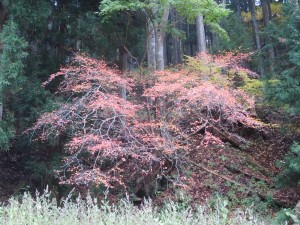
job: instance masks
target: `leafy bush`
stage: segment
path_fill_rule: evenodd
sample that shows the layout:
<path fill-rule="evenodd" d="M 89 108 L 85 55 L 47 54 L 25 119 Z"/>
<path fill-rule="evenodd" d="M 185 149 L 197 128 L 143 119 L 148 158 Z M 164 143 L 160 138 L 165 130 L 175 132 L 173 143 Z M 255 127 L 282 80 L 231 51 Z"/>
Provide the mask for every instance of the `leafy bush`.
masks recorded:
<path fill-rule="evenodd" d="M 60 72 L 53 74 L 45 84 L 46 85 L 58 76 L 64 77 L 57 92 L 61 97 L 66 99 L 66 102 L 60 104 L 60 108 L 49 113 L 44 113 L 39 119 L 30 131 L 38 134 L 40 140 L 47 140 L 59 136 L 63 136 L 63 141 L 66 142 L 65 149 L 68 155 L 64 160 L 65 166 L 64 171 L 60 174 L 63 182 L 75 184 L 105 184 L 106 186 L 123 187 L 124 184 L 133 183 L 140 178 L 146 176 L 151 173 L 160 171 L 161 162 L 157 153 L 163 149 L 163 145 L 162 138 L 157 134 L 151 131 L 150 123 L 146 124 L 137 119 L 137 112 L 141 107 L 120 97 L 119 92 L 122 87 L 126 87 L 128 91 L 131 90 L 131 81 L 123 78 L 118 71 L 110 68 L 102 61 L 96 60 L 83 56 L 76 55 L 72 64 L 65 68 L 62 68 Z"/>
<path fill-rule="evenodd" d="M 161 71 L 151 75 L 151 85 L 146 84 L 142 94 L 133 92 L 135 87 L 131 79 L 126 79 L 117 71 L 108 67 L 104 62 L 81 55 L 76 55 L 70 64 L 57 73 L 52 75 L 45 85 L 59 77 L 63 78 L 57 91 L 64 101 L 57 110 L 41 115 L 35 125 L 28 131 L 37 135 L 38 139 L 44 141 L 60 135 L 67 155 L 64 160 L 64 170 L 59 174 L 62 182 L 69 184 L 102 184 L 119 189 L 134 187 L 134 193 L 143 188 L 147 196 L 154 194 L 157 190 L 157 183 L 171 173 L 177 163 L 171 163 L 177 160 L 176 150 L 188 150 L 191 146 L 192 137 L 200 135 L 204 138 L 199 145 L 218 144 L 223 144 L 222 140 L 224 131 L 231 138 L 230 143 L 236 146 L 245 146 L 249 144 L 245 139 L 229 133 L 245 127 L 255 128 L 261 125 L 251 117 L 251 112 L 254 108 L 254 99 L 248 94 L 231 83 L 235 82 L 222 73 L 228 71 L 247 73 L 251 71 L 239 66 L 247 59 L 248 54 L 228 53 L 213 59 L 211 55 L 202 55 L 190 60 L 188 67 L 177 72 Z M 120 98 L 120 89 L 127 87 L 128 100 Z"/>
<path fill-rule="evenodd" d="M 127 200 L 123 200 L 117 205 L 110 205 L 107 201 L 103 201 L 99 205 L 96 200 L 88 197 L 86 201 L 78 199 L 74 202 L 67 198 L 59 205 L 55 200 L 51 198 L 49 192 L 46 191 L 42 196 L 38 195 L 34 198 L 25 193 L 20 202 L 15 198 L 10 200 L 8 206 L 0 206 L 0 224 L 14 225 L 17 224 L 41 224 L 45 225 L 49 224 L 63 225 L 70 224 L 74 225 L 95 224 L 104 224 L 108 225 L 115 224 L 129 225 L 144 224 L 176 225 L 187 224 L 199 224 L 203 225 L 210 224 L 216 224 L 220 225 L 231 224 L 246 224 L 250 225 L 259 224 L 266 224 L 260 219 L 254 216 L 251 210 L 239 210 L 230 215 L 224 202 L 220 201 L 216 204 L 214 209 L 209 209 L 199 205 L 194 211 L 189 207 L 182 209 L 175 203 L 171 202 L 166 204 L 161 210 L 152 206 L 151 201 L 147 202 L 140 208 L 134 206 Z"/>
<path fill-rule="evenodd" d="M 291 209 L 283 209 L 277 213 L 276 216 L 275 223 L 278 224 L 299 224 L 300 222 L 300 221 L 295 212 Z"/>
<path fill-rule="evenodd" d="M 300 146 L 298 143 L 294 143 L 291 148 L 291 150 L 286 156 L 284 162 L 280 163 L 280 166 L 284 168 L 284 169 L 281 174 L 277 177 L 277 182 L 279 186 L 289 186 L 300 187 Z"/>

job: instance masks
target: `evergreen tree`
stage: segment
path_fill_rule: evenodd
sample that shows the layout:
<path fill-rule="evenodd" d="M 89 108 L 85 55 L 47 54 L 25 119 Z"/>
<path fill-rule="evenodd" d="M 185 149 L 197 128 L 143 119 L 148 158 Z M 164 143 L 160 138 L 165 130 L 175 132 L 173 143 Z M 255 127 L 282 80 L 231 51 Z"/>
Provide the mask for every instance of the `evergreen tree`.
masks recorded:
<path fill-rule="evenodd" d="M 229 16 L 222 20 L 221 25 L 226 31 L 227 33 L 229 38 L 222 38 L 219 44 L 217 49 L 213 49 L 213 50 L 218 51 L 218 50 L 225 51 L 233 51 L 238 50 L 242 52 L 246 52 L 253 51 L 253 48 L 251 44 L 252 40 L 251 38 L 251 34 L 245 25 L 245 24 L 241 23 L 235 14 L 236 13 L 232 13 L 231 12 Z"/>
<path fill-rule="evenodd" d="M 280 72 L 277 76 L 273 78 L 272 82 L 268 85 L 266 90 L 267 98 L 278 107 L 283 107 L 287 112 L 299 115 L 300 111 L 300 33 L 300 11 L 298 7 L 295 7 L 295 2 L 289 2 L 284 7 L 284 11 L 285 19 L 277 26 L 269 27 L 269 31 L 273 36 L 273 38 L 278 40 L 278 48 L 281 50 L 280 55 L 282 60 L 280 64 L 277 68 Z M 281 165 L 284 169 L 282 173 L 277 178 L 278 186 L 300 186 L 300 145 L 295 143 L 292 146 L 290 151 L 285 158 L 285 162 Z"/>
<path fill-rule="evenodd" d="M 278 40 L 281 48 L 283 59 L 281 64 L 281 68 L 282 72 L 276 77 L 278 79 L 274 82 L 270 83 L 267 90 L 267 95 L 268 99 L 278 106 L 285 107 L 289 112 L 300 113 L 300 41 L 300 13 L 299 9 L 295 8 L 293 4 L 287 3 L 284 10 L 285 14 L 285 21 L 280 25 L 282 26 L 273 27 L 273 37 Z M 290 60 L 283 60 L 288 58 Z"/>
<path fill-rule="evenodd" d="M 24 79 L 23 75 L 24 65 L 24 60 L 27 55 L 26 50 L 27 43 L 19 34 L 19 30 L 17 24 L 13 20 L 9 20 L 6 25 L 4 25 L 2 32 L 0 35 L 0 39 L 2 46 L 0 57 L 0 96 L 2 105 L 1 110 L 0 135 L 0 148 L 3 150 L 9 150 L 9 142 L 14 136 L 15 131 L 13 123 L 14 121 L 14 117 L 12 113 L 6 107 L 10 101 L 11 95 L 21 87 L 20 83 L 21 84 Z"/>
<path fill-rule="evenodd" d="M 284 162 L 280 166 L 284 167 L 284 169 L 282 173 L 277 177 L 277 184 L 280 186 L 285 186 L 300 187 L 300 145 L 296 143 L 294 143 L 291 148 L 291 151 L 289 152 L 285 158 Z"/>

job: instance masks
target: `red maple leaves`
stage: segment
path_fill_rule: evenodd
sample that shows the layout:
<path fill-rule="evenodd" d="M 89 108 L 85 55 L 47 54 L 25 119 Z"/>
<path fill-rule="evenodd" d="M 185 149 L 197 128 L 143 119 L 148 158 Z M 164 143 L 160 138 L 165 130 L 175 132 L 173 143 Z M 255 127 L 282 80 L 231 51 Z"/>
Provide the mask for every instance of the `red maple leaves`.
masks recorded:
<path fill-rule="evenodd" d="M 58 73 L 51 75 L 49 80 L 43 84 L 46 85 L 58 76 L 63 76 L 63 80 L 58 89 L 57 93 L 66 99 L 57 110 L 42 115 L 30 131 L 35 131 L 41 140 L 45 140 L 52 136 L 65 134 L 65 148 L 68 155 L 65 159 L 65 167 L 61 170 L 61 182 L 81 184 L 100 183 L 110 186 L 119 184 L 124 186 L 133 185 L 141 177 L 145 180 L 149 177 L 159 177 L 164 176 L 167 170 L 178 166 L 178 151 L 190 148 L 193 136 L 203 129 L 202 136 L 214 142 L 221 142 L 220 138 L 207 128 L 211 127 L 233 131 L 240 124 L 247 126 L 255 126 L 256 122 L 251 118 L 247 110 L 255 105 L 253 100 L 243 92 L 228 86 L 221 86 L 197 73 L 192 73 L 188 69 L 177 72 L 162 71 L 154 75 L 154 81 L 150 87 L 144 89 L 143 96 L 135 96 L 135 99 L 149 98 L 146 104 L 135 104 L 120 97 L 120 89 L 126 87 L 132 96 L 133 81 L 124 78 L 117 70 L 108 68 L 104 62 L 83 56 L 76 55 L 70 65 L 61 69 Z M 229 67 L 224 59 L 220 59 L 218 63 Z M 149 115 L 146 119 L 147 109 Z"/>

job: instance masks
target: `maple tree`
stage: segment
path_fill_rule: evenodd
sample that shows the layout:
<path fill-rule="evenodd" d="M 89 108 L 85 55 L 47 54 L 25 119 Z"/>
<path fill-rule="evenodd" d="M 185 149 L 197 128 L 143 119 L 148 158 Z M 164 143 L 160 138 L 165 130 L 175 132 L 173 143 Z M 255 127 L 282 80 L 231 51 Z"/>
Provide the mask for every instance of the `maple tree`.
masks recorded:
<path fill-rule="evenodd" d="M 133 80 L 124 78 L 119 71 L 107 67 L 104 61 L 95 60 L 83 55 L 75 55 L 71 64 L 52 75 L 45 85 L 58 77 L 63 76 L 63 80 L 60 84 L 56 93 L 66 99 L 56 111 L 43 114 L 28 132 L 36 132 L 40 140 L 46 140 L 64 134 L 65 146 L 68 155 L 64 160 L 64 168 L 60 172 L 61 182 L 69 184 L 102 184 L 112 187 L 121 186 L 125 188 L 129 186 L 139 189 L 155 180 L 159 180 L 175 168 L 179 170 L 178 164 L 180 160 L 177 155 L 183 150 L 188 150 L 191 146 L 194 135 L 199 134 L 203 136 L 203 144 L 218 144 L 223 143 L 224 136 L 220 135 L 221 130 L 232 131 L 241 124 L 245 126 L 256 126 L 257 124 L 251 117 L 247 109 L 253 107 L 254 102 L 245 92 L 228 87 L 221 86 L 209 80 L 204 79 L 203 74 L 183 69 L 177 72 L 164 71 L 155 73 L 153 77 L 153 85 L 144 90 L 143 96 L 136 96 L 135 99 L 150 98 L 151 101 L 141 103 L 125 100 L 119 96 L 122 88 L 127 87 L 128 91 L 132 96 Z M 229 63 L 220 58 L 216 63 L 228 66 Z M 149 117 L 145 116 L 147 109 L 151 111 Z"/>
<path fill-rule="evenodd" d="M 214 142 L 223 143 L 221 139 L 239 147 L 247 143 L 242 137 L 228 132 L 235 132 L 242 127 L 247 127 L 258 128 L 262 125 L 251 116 L 255 108 L 254 99 L 247 93 L 242 88 L 238 88 L 232 85 L 232 79 L 221 72 L 231 70 L 241 73 L 249 72 L 248 76 L 253 76 L 254 73 L 240 65 L 248 58 L 249 54 L 239 54 L 227 53 L 214 58 L 207 54 L 201 54 L 194 58 L 189 58 L 188 67 L 177 72 L 171 72 L 165 71 L 156 73 L 156 84 L 145 91 L 144 95 L 149 97 L 155 100 L 157 113 L 156 120 L 162 127 L 162 124 L 171 130 L 173 135 L 173 141 L 175 136 L 180 140 L 182 144 L 192 141 L 192 136 L 200 134 L 205 140 L 211 139 Z"/>
<path fill-rule="evenodd" d="M 85 56 L 76 55 L 70 65 L 62 69 L 57 73 L 53 74 L 48 81 L 43 84 L 46 85 L 57 77 L 63 76 L 64 80 L 61 83 L 56 94 L 66 97 L 67 101 L 61 104 L 58 110 L 48 113 L 43 114 L 32 128 L 28 132 L 37 132 L 40 140 L 45 140 L 51 137 L 56 137 L 63 134 L 67 135 L 65 148 L 69 156 L 64 159 L 65 166 L 60 174 L 62 183 L 75 184 L 103 184 L 107 186 L 112 186 L 117 185 L 126 186 L 137 179 L 137 177 L 147 177 L 148 174 L 159 173 L 162 169 L 164 162 L 163 145 L 162 138 L 152 130 L 156 128 L 150 123 L 144 123 L 138 120 L 137 113 L 141 107 L 119 97 L 119 92 L 120 88 L 126 86 L 129 90 L 132 84 L 130 80 L 122 78 L 120 73 L 116 70 L 110 68 L 102 61 L 89 58 Z"/>

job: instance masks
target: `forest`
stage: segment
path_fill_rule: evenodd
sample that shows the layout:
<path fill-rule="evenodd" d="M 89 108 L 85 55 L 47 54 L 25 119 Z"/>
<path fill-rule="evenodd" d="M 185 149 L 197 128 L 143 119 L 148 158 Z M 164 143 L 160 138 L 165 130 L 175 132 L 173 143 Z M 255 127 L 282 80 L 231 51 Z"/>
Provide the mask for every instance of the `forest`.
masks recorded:
<path fill-rule="evenodd" d="M 225 224 L 300 224 L 300 4 L 298 0 L 0 0 L 0 224 Z"/>

